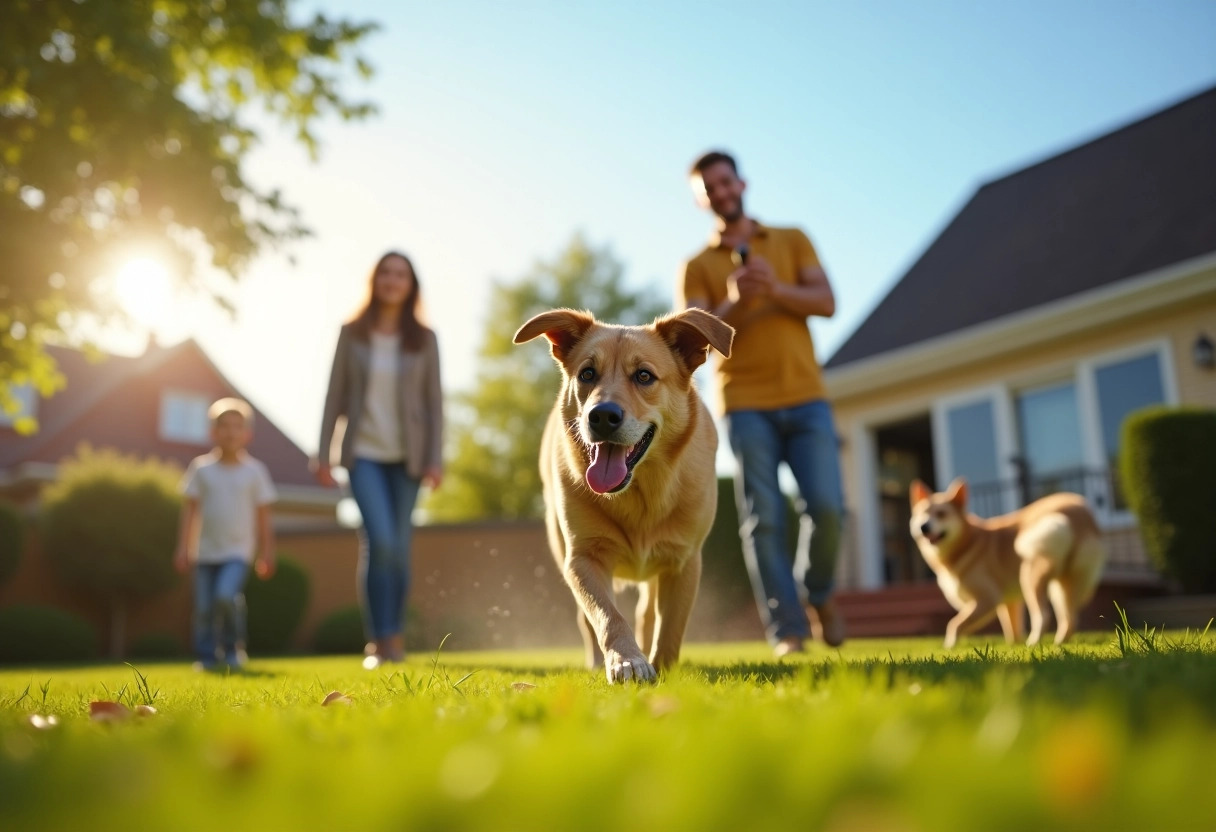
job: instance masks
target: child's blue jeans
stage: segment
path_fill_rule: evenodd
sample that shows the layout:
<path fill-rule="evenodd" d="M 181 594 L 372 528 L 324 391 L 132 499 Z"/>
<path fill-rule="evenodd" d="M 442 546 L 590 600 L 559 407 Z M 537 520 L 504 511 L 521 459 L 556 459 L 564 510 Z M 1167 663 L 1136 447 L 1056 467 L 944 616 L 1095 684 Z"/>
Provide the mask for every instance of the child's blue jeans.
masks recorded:
<path fill-rule="evenodd" d="M 197 658 L 205 665 L 214 665 L 219 657 L 217 651 L 222 651 L 222 657 L 229 662 L 235 660 L 238 650 L 244 650 L 246 637 L 246 610 L 243 589 L 248 575 L 248 564 L 239 558 L 222 562 L 196 564 L 194 587 L 194 645 Z"/>

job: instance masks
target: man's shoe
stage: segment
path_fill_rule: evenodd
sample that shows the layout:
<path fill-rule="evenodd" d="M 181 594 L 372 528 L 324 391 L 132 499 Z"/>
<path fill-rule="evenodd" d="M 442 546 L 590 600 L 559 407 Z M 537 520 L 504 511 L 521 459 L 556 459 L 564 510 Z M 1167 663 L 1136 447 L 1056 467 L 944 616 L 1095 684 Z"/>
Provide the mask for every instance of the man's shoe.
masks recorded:
<path fill-rule="evenodd" d="M 802 638 L 794 636 L 781 639 L 774 647 L 774 657 L 781 658 L 794 653 L 800 653 L 805 652 Z"/>
<path fill-rule="evenodd" d="M 833 599 L 829 598 L 823 604 L 810 606 L 810 614 L 812 633 L 813 637 L 824 642 L 829 647 L 839 647 L 845 641 L 845 622 Z"/>

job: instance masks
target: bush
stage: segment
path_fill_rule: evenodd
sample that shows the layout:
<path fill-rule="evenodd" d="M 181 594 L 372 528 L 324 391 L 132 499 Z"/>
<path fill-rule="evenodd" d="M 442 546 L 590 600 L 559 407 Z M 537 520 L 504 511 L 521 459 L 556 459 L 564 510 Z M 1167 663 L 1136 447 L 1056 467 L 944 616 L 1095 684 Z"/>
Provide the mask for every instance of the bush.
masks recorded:
<path fill-rule="evenodd" d="M 6 502 L 0 502 L 0 585 L 6 583 L 17 571 L 25 544 L 25 521 L 19 509 L 15 506 Z"/>
<path fill-rule="evenodd" d="M 279 553 L 276 557 L 277 565 L 275 574 L 268 580 L 263 581 L 251 576 L 245 590 L 247 606 L 248 649 L 259 653 L 281 653 L 286 651 L 306 612 L 310 591 L 310 580 L 306 571 L 294 560 Z"/>
<path fill-rule="evenodd" d="M 95 627 L 84 619 L 56 608 L 33 605 L 16 605 L 0 610 L 0 663 L 15 663 L 77 661 L 93 659 L 97 654 L 97 633 Z"/>
<path fill-rule="evenodd" d="M 1123 424 L 1120 465 L 1122 484 L 1132 510 L 1138 517 L 1141 535 L 1148 554 L 1160 571 L 1178 580 L 1185 591 L 1197 593 L 1216 592 L 1216 415 L 1216 411 L 1155 407 L 1133 412 Z"/>
<path fill-rule="evenodd" d="M 83 445 L 76 456 L 60 463 L 58 480 L 44 491 L 41 517 L 45 552 L 59 579 L 67 586 L 88 593 L 107 604 L 111 614 L 111 652 L 117 657 L 121 648 L 126 603 L 165 591 L 179 579 L 173 565 L 180 501 L 177 489 L 182 472 L 174 465 L 153 459 L 143 460 L 111 450 L 95 451 Z"/>
<path fill-rule="evenodd" d="M 146 634 L 134 640 L 128 652 L 132 658 L 145 659 L 173 659 L 183 657 L 186 653 L 178 637 L 170 633 L 159 632 Z"/>
<path fill-rule="evenodd" d="M 319 625 L 314 636 L 313 646 L 316 653 L 323 654 L 362 654 L 366 642 L 361 611 L 356 604 L 336 610 L 325 618 Z"/>

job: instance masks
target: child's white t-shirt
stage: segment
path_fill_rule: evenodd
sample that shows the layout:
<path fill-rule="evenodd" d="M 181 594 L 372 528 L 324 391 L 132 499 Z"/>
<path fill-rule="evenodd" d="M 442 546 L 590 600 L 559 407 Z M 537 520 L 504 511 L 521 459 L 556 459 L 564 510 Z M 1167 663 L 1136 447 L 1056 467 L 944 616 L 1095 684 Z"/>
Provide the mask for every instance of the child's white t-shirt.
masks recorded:
<path fill-rule="evenodd" d="M 197 555 L 198 563 L 216 563 L 239 559 L 251 563 L 257 547 L 257 508 L 274 502 L 278 496 L 265 464 L 244 453 L 238 463 L 230 464 L 221 463 L 219 453 L 215 451 L 192 460 L 183 477 L 180 487 L 181 494 L 198 500 L 201 526 Z"/>

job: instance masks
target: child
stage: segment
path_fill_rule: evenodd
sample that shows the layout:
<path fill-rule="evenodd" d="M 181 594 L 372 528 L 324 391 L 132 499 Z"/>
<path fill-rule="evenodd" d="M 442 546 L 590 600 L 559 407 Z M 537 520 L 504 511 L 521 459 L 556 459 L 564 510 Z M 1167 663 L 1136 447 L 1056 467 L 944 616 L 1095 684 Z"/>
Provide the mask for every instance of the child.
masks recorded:
<path fill-rule="evenodd" d="M 208 411 L 214 450 L 191 461 L 180 486 L 184 497 L 175 567 L 185 573 L 193 552 L 195 563 L 194 619 L 193 635 L 198 669 L 213 669 L 220 658 L 232 669 L 241 670 L 246 662 L 244 588 L 251 560 L 260 579 L 268 579 L 275 571 L 274 540 L 269 506 L 277 497 L 266 467 L 244 451 L 252 435 L 252 409 L 245 401 L 228 397 L 215 402 Z"/>

